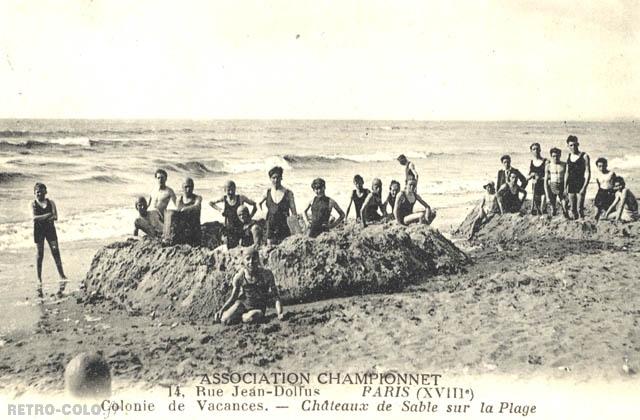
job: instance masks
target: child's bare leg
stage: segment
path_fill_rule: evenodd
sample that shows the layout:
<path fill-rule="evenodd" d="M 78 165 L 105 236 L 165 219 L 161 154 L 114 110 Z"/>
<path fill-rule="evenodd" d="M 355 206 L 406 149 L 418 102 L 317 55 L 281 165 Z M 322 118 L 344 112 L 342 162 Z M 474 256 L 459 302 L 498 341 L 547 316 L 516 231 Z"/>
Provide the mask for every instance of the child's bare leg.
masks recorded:
<path fill-rule="evenodd" d="M 423 211 L 419 211 L 421 212 L 416 212 L 409 215 L 405 216 L 404 221 L 404 223 L 408 225 L 409 224 L 418 222 L 423 224 L 425 220 L 426 222 L 425 216 L 425 212 Z"/>
<path fill-rule="evenodd" d="M 577 220 L 579 217 L 578 208 L 577 210 L 578 199 L 577 194 L 570 193 L 569 192 L 568 197 L 570 204 L 571 211 L 571 215 L 574 220 Z"/>
<path fill-rule="evenodd" d="M 62 264 L 59 248 L 58 242 L 56 241 L 49 241 L 49 246 L 56 265 L 58 273 L 61 279 L 62 280 L 66 280 L 66 276 L 65 276 Z"/>
<path fill-rule="evenodd" d="M 261 322 L 264 318 L 264 314 L 262 310 L 258 309 L 254 309 L 248 311 L 243 314 L 242 315 L 242 322 L 245 323 L 256 323 Z"/>
<path fill-rule="evenodd" d="M 237 300 L 232 306 L 223 313 L 221 317 L 220 322 L 225 325 L 230 325 L 238 322 L 242 319 L 242 315 L 245 311 L 245 307 L 243 303 Z"/>
<path fill-rule="evenodd" d="M 38 281 L 37 290 L 38 296 L 42 297 L 42 268 L 44 249 L 44 241 L 36 243 L 37 254 L 36 257 L 37 281 Z"/>

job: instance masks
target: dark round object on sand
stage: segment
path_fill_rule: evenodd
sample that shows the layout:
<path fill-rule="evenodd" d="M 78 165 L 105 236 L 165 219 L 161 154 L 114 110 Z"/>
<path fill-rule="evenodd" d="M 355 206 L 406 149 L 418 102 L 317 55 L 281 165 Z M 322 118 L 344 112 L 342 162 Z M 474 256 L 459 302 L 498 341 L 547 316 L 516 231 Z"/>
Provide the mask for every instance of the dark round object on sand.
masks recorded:
<path fill-rule="evenodd" d="M 76 397 L 108 397 L 111 393 L 111 377 L 109 365 L 99 352 L 86 352 L 80 354 L 75 357 L 67 364 L 64 375 L 66 389 L 72 395 Z"/>

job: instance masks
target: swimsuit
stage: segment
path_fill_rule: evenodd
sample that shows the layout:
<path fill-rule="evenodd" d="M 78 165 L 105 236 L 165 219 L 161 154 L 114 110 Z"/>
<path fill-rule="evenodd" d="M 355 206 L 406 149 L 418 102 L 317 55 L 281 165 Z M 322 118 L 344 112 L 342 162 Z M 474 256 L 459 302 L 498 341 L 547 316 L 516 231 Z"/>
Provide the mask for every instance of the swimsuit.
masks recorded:
<path fill-rule="evenodd" d="M 370 200 L 366 208 L 362 209 L 365 222 L 374 222 L 379 221 L 383 218 L 378 212 L 378 208 L 382 207 L 381 197 L 377 194 L 371 193 L 373 196 L 372 200 Z"/>
<path fill-rule="evenodd" d="M 227 197 L 225 194 L 224 199 L 224 209 L 222 214 L 225 218 L 225 224 L 227 240 L 227 247 L 230 249 L 238 246 L 242 234 L 243 224 L 237 214 L 237 210 L 241 203 L 240 195 L 236 195 L 236 202 L 234 205 L 228 204 Z"/>
<path fill-rule="evenodd" d="M 615 199 L 615 192 L 613 189 L 613 182 L 614 174 L 611 170 L 608 174 L 599 174 L 595 176 L 598 181 L 600 186 L 594 200 L 594 206 L 601 210 L 607 210 L 611 205 Z"/>
<path fill-rule="evenodd" d="M 260 267 L 254 274 L 254 283 L 249 283 L 246 278 L 246 274 L 243 271 L 242 297 L 241 301 L 247 310 L 251 310 L 258 309 L 264 312 L 266 309 L 267 303 L 270 293 L 269 294 L 270 285 L 265 278 L 270 273 Z"/>
<path fill-rule="evenodd" d="M 191 211 L 189 212 L 180 212 L 180 217 L 184 223 L 183 227 L 184 229 L 184 237 L 187 243 L 194 246 L 200 245 L 201 241 L 200 211 L 195 212 Z M 196 196 L 194 194 L 192 201 L 186 203 L 183 199 L 183 196 L 180 197 L 180 201 L 178 204 L 178 208 L 185 207 L 194 204 L 196 200 Z"/>
<path fill-rule="evenodd" d="M 277 203 L 272 199 L 270 189 L 268 189 L 266 195 L 266 202 L 268 210 L 266 219 L 267 239 L 274 241 L 278 243 L 292 234 L 287 223 L 287 219 L 290 207 L 288 196 L 289 191 L 285 189 L 282 199 Z"/>
<path fill-rule="evenodd" d="M 314 197 L 311 207 L 312 218 L 310 226 L 309 236 L 313 238 L 317 237 L 321 233 L 329 231 L 327 225 L 330 219 L 331 209 L 330 199 L 325 196 L 321 197 Z"/>
<path fill-rule="evenodd" d="M 368 189 L 364 189 L 361 197 L 358 196 L 356 190 L 354 190 L 353 189 L 351 198 L 353 201 L 356 213 L 356 218 L 359 222 L 361 219 L 361 212 L 362 206 L 367 196 L 370 192 Z"/>
<path fill-rule="evenodd" d="M 48 243 L 50 243 L 57 240 L 57 235 L 53 219 L 50 219 L 42 221 L 34 221 L 34 243 L 42 243 L 46 239 Z M 32 203 L 33 213 L 35 216 L 39 216 L 53 212 L 51 203 L 49 199 L 46 199 L 46 205 L 43 209 L 35 200 Z"/>
<path fill-rule="evenodd" d="M 567 180 L 567 192 L 570 194 L 578 194 L 584 185 L 585 179 L 584 175 L 586 168 L 586 162 L 584 158 L 584 152 L 581 152 L 578 158 L 575 162 L 571 161 L 571 156 L 570 154 L 567 160 L 567 169 L 568 173 Z"/>
<path fill-rule="evenodd" d="M 408 198 L 404 192 L 400 192 L 397 197 L 398 203 L 398 220 L 403 222 L 405 217 L 413 213 L 413 207 L 417 199 L 413 203 L 408 200 Z"/>
<path fill-rule="evenodd" d="M 499 193 L 502 199 L 503 212 L 508 213 L 518 213 L 522 204 L 519 198 L 519 193 L 520 189 L 517 187 L 515 194 L 507 184 L 506 188 L 501 189 Z"/>
<path fill-rule="evenodd" d="M 542 159 L 543 161 L 541 165 L 539 166 L 534 165 L 533 160 L 531 160 L 530 165 L 530 173 L 537 175 L 537 179 L 534 184 L 532 188 L 533 194 L 537 196 L 541 196 L 545 194 L 544 183 L 545 169 L 546 163 L 546 159 Z"/>
<path fill-rule="evenodd" d="M 249 224 L 244 226 L 242 232 L 242 236 L 240 240 L 240 245 L 244 247 L 253 245 L 254 244 L 254 240 L 253 236 L 252 229 L 255 225 L 255 221 L 251 221 Z"/>

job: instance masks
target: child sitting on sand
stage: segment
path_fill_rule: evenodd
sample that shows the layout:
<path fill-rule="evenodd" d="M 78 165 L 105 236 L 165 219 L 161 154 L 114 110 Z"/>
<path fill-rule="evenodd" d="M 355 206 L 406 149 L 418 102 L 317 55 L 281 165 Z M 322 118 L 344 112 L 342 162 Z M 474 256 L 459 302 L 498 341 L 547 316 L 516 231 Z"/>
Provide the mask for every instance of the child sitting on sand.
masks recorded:
<path fill-rule="evenodd" d="M 497 200 L 500 211 L 501 214 L 510 213 L 518 213 L 520 210 L 527 195 L 526 189 L 518 185 L 518 175 L 511 171 L 507 183 L 501 186 L 497 193 Z M 520 198 L 520 194 L 522 194 L 522 198 Z"/>
<path fill-rule="evenodd" d="M 595 176 L 598 187 L 598 191 L 594 200 L 594 205 L 596 208 L 596 214 L 595 219 L 599 220 L 600 216 L 608 210 L 615 198 L 614 181 L 616 177 L 615 173 L 609 170 L 608 169 L 608 164 L 607 159 L 601 157 L 596 160 L 597 171 Z"/>
<path fill-rule="evenodd" d="M 46 198 L 47 189 L 45 184 L 39 182 L 34 185 L 34 191 L 35 199 L 30 204 L 30 209 L 34 226 L 34 240 L 37 250 L 37 258 L 36 263 L 38 284 L 37 289 L 37 296 L 43 298 L 42 281 L 42 266 L 44 251 L 44 244 L 45 238 L 49 245 L 60 279 L 59 289 L 56 296 L 60 297 L 65 289 L 67 279 L 64 273 L 59 248 L 56 229 L 54 222 L 58 219 L 56 204 L 51 200 Z"/>
<path fill-rule="evenodd" d="M 402 225 L 406 225 L 414 223 L 430 224 L 435 218 L 436 214 L 424 200 L 416 193 L 417 185 L 417 181 L 413 178 L 409 178 L 404 191 L 400 192 L 395 202 L 394 215 L 397 222 Z M 425 211 L 418 211 L 414 212 L 413 208 L 416 202 L 418 202 L 424 207 Z"/>
<path fill-rule="evenodd" d="M 614 201 L 604 215 L 603 218 L 606 219 L 611 213 L 616 212 L 615 221 L 631 222 L 639 220 L 638 205 L 635 195 L 626 187 L 626 183 L 622 177 L 618 176 L 614 180 L 614 189 L 616 190 Z"/>
<path fill-rule="evenodd" d="M 258 251 L 253 247 L 243 248 L 243 265 L 235 275 L 232 282 L 233 288 L 230 297 L 215 315 L 214 320 L 229 325 L 241 321 L 245 323 L 256 323 L 264 320 L 267 304 L 270 299 L 275 300 L 275 309 L 279 320 L 283 318 L 283 311 L 273 274 L 270 270 L 260 266 Z"/>
<path fill-rule="evenodd" d="M 372 189 L 365 199 L 361 211 L 362 217 L 361 219 L 363 227 L 367 227 L 367 223 L 373 223 L 378 222 L 387 216 L 385 206 L 382 201 L 381 195 L 382 187 L 382 181 L 375 177 L 372 182 Z M 382 214 L 378 213 L 379 208 Z"/>
<path fill-rule="evenodd" d="M 245 196 L 240 194 L 236 194 L 236 185 L 234 181 L 230 180 L 226 182 L 224 187 L 226 194 L 217 200 L 208 202 L 210 206 L 215 209 L 222 212 L 222 214 L 225 218 L 225 229 L 227 241 L 227 248 L 231 249 L 238 246 L 242 237 L 243 223 L 238 217 L 238 209 L 241 205 L 246 204 L 253 206 L 250 216 L 253 217 L 257 210 L 256 203 Z M 224 208 L 221 208 L 216 205 L 220 203 L 224 203 Z"/>
<path fill-rule="evenodd" d="M 569 217 L 566 206 L 566 196 L 564 190 L 564 182 L 566 167 L 566 163 L 560 160 L 561 154 L 561 150 L 555 147 L 550 149 L 551 160 L 547 161 L 545 172 L 545 181 L 544 179 L 545 191 L 554 217 L 557 213 L 557 203 L 559 200 L 561 207 L 565 219 Z"/>
<path fill-rule="evenodd" d="M 346 214 L 346 218 L 349 215 L 352 203 L 354 205 L 356 217 L 356 221 L 359 223 L 361 220 L 361 211 L 363 203 L 367 196 L 371 192 L 367 189 L 363 188 L 364 184 L 364 179 L 358 174 L 354 176 L 353 181 L 355 188 L 352 193 Z"/>
<path fill-rule="evenodd" d="M 386 213 L 386 206 L 389 205 L 390 207 L 390 214 L 387 215 L 393 218 L 393 211 L 395 206 L 395 202 L 398 194 L 401 188 L 400 184 L 397 180 L 392 180 L 389 187 L 389 192 L 387 198 L 383 204 Z"/>
<path fill-rule="evenodd" d="M 481 201 L 479 207 L 479 213 L 473 223 L 468 240 L 472 240 L 474 235 L 478 232 L 481 226 L 486 223 L 499 211 L 494 182 L 491 181 L 483 186 L 486 192 Z"/>
<path fill-rule="evenodd" d="M 309 236 L 313 238 L 317 237 L 321 233 L 326 232 L 338 225 L 344 220 L 345 214 L 335 201 L 325 195 L 326 182 L 321 178 L 317 178 L 312 181 L 311 188 L 315 191 L 315 196 L 304 211 L 304 215 L 309 225 Z M 337 220 L 330 221 L 332 210 L 335 209 L 339 216 Z M 308 211 L 311 210 L 311 218 Z"/>
<path fill-rule="evenodd" d="M 135 207 L 139 214 L 139 216 L 134 223 L 134 230 L 133 235 L 137 236 L 140 230 L 150 237 L 160 238 L 163 233 L 164 227 L 160 217 L 159 211 L 155 209 L 148 210 L 148 205 L 146 199 L 140 195 L 136 200 Z"/>

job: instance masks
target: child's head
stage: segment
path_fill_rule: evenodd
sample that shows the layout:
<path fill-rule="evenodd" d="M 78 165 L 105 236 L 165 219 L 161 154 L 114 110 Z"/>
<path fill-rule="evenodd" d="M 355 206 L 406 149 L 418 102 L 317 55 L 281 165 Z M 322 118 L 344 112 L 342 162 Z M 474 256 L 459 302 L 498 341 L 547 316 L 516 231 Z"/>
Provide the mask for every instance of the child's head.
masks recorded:
<path fill-rule="evenodd" d="M 490 181 L 482 187 L 490 194 L 495 194 L 495 183 L 492 181 Z"/>
<path fill-rule="evenodd" d="M 235 195 L 236 189 L 236 185 L 234 181 L 230 180 L 229 180 L 225 183 L 224 188 L 225 194 L 232 197 Z"/>
<path fill-rule="evenodd" d="M 184 194 L 188 196 L 189 196 L 193 193 L 194 187 L 194 182 L 192 178 L 188 177 L 183 181 L 183 182 L 182 186 Z"/>
<path fill-rule="evenodd" d="M 569 149 L 573 152 L 573 151 L 577 151 L 578 149 L 579 144 L 577 136 L 573 135 L 569 135 L 566 141 L 566 142 Z"/>
<path fill-rule="evenodd" d="M 511 157 L 508 155 L 502 155 L 500 159 L 501 162 L 505 168 L 506 169 L 510 168 L 511 162 Z"/>
<path fill-rule="evenodd" d="M 161 168 L 156 170 L 154 175 L 157 180 L 158 180 L 158 184 L 163 188 L 166 183 L 166 179 L 167 181 L 168 176 L 167 172 L 163 169 L 162 170 Z"/>
<path fill-rule="evenodd" d="M 410 192 L 415 192 L 417 187 L 417 181 L 415 178 L 409 177 L 406 183 L 406 190 Z"/>
<path fill-rule="evenodd" d="M 353 179 L 353 183 L 356 187 L 358 190 L 362 189 L 364 182 L 363 177 L 358 174 L 356 175 L 355 175 Z"/>
<path fill-rule="evenodd" d="M 380 194 L 382 190 L 382 181 L 378 178 L 374 178 L 372 181 L 372 192 L 376 194 Z"/>
<path fill-rule="evenodd" d="M 247 206 L 243 204 L 242 204 L 236 210 L 238 218 L 245 224 L 250 222 L 251 220 L 251 215 L 249 210 Z"/>
<path fill-rule="evenodd" d="M 268 171 L 268 174 L 270 178 L 272 183 L 274 186 L 278 186 L 280 183 L 282 179 L 283 175 L 283 168 L 278 166 L 275 166 Z"/>
<path fill-rule="evenodd" d="M 509 175 L 508 183 L 514 184 L 517 180 L 517 174 L 515 172 L 511 172 Z"/>
<path fill-rule="evenodd" d="M 243 260 L 243 265 L 248 269 L 251 274 L 259 267 L 259 254 L 257 250 L 253 245 L 249 247 L 243 248 L 242 252 Z"/>
<path fill-rule="evenodd" d="M 540 143 L 535 142 L 530 145 L 530 151 L 535 155 L 539 155 L 541 148 Z"/>
<path fill-rule="evenodd" d="M 608 163 L 608 162 L 606 158 L 601 157 L 596 160 L 596 165 L 601 172 L 604 172 L 606 169 L 607 171 Z"/>
<path fill-rule="evenodd" d="M 312 190 L 315 192 L 316 196 L 323 196 L 325 191 L 326 184 L 323 178 L 317 178 L 312 181 L 311 186 Z"/>
<path fill-rule="evenodd" d="M 47 189 L 45 184 L 44 183 L 37 182 L 34 186 L 34 194 L 35 194 L 37 198 L 44 198 L 44 197 L 47 193 Z"/>
<path fill-rule="evenodd" d="M 391 195 L 395 197 L 399 191 L 400 191 L 401 187 L 399 182 L 395 180 L 392 180 L 389 188 Z"/>
<path fill-rule="evenodd" d="M 557 163 L 560 161 L 561 154 L 561 150 L 559 148 L 555 148 L 555 147 L 550 149 L 550 155 L 556 164 Z"/>
<path fill-rule="evenodd" d="M 146 199 L 142 196 L 138 196 L 136 199 L 135 203 L 135 207 L 139 214 L 144 217 L 146 215 L 148 206 Z"/>
<path fill-rule="evenodd" d="M 625 188 L 626 184 L 624 178 L 620 176 L 616 176 L 613 181 L 615 190 L 622 190 Z"/>
<path fill-rule="evenodd" d="M 400 164 L 402 165 L 406 165 L 408 161 L 407 157 L 403 154 L 400 154 L 397 159 Z"/>

